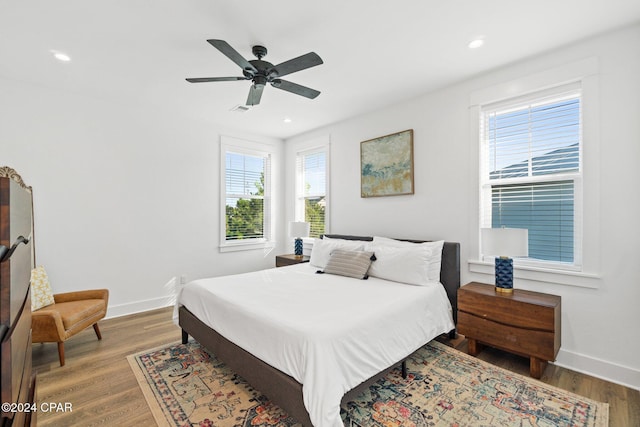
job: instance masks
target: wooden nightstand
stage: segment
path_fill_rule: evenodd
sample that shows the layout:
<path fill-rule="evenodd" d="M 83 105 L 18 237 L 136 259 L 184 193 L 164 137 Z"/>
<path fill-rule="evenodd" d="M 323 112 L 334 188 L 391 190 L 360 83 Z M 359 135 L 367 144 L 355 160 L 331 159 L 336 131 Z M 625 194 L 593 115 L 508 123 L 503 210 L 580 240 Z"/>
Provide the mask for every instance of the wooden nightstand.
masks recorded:
<path fill-rule="evenodd" d="M 304 256 L 297 256 L 293 254 L 287 254 L 283 255 L 276 255 L 276 267 L 281 267 L 301 263 L 310 262 L 310 256 L 302 255 Z"/>
<path fill-rule="evenodd" d="M 472 282 L 458 289 L 458 308 L 457 331 L 467 337 L 469 354 L 476 356 L 481 349 L 481 343 L 530 358 L 530 376 L 540 379 L 548 361 L 554 361 L 561 345 L 561 297 L 537 292 L 515 289 L 512 294 L 496 293 L 493 285 Z"/>

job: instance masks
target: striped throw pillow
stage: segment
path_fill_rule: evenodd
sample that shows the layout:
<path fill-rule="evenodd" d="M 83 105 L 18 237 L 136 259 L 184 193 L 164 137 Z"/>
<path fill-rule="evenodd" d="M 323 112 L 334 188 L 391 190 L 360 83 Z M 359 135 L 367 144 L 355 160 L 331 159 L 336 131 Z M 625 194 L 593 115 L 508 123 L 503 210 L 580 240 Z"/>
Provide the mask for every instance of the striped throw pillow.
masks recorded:
<path fill-rule="evenodd" d="M 368 279 L 368 274 L 367 273 L 373 257 L 374 253 L 367 251 L 354 251 L 337 249 L 332 251 L 329 261 L 324 269 L 324 273 L 340 275 L 360 279 Z"/>

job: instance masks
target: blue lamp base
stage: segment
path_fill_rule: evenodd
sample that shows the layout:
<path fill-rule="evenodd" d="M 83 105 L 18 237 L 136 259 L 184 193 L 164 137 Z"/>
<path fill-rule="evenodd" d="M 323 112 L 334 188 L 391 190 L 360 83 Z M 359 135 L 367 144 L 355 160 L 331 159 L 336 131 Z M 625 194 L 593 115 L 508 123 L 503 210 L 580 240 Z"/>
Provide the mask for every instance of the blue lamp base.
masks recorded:
<path fill-rule="evenodd" d="M 302 256 L 303 254 L 303 241 L 301 238 L 297 238 L 295 239 L 294 248 L 294 254 L 297 256 Z"/>
<path fill-rule="evenodd" d="M 495 257 L 495 288 L 496 292 L 507 293 L 513 293 L 513 261 L 511 258 L 503 257 Z"/>

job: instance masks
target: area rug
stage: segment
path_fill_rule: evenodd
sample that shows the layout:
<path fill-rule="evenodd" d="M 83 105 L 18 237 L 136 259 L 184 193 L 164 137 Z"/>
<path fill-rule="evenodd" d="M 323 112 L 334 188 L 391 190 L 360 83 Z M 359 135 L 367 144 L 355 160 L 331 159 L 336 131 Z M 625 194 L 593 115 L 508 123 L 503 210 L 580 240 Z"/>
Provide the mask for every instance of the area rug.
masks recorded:
<path fill-rule="evenodd" d="M 437 342 L 433 341 L 411 355 L 407 361 L 408 375 L 404 380 L 398 370 L 393 370 L 387 376 L 368 388 L 354 400 L 344 403 L 340 413 L 346 426 L 352 427 L 501 426 L 537 427 L 564 426 L 579 427 L 586 426 L 601 427 L 608 426 L 608 404 L 597 402 L 545 384 L 539 381 L 504 370 Z M 197 343 L 191 341 L 186 344 L 173 344 L 127 356 L 151 410 L 159 426 L 277 427 L 299 427 L 298 423 L 228 368 Z"/>

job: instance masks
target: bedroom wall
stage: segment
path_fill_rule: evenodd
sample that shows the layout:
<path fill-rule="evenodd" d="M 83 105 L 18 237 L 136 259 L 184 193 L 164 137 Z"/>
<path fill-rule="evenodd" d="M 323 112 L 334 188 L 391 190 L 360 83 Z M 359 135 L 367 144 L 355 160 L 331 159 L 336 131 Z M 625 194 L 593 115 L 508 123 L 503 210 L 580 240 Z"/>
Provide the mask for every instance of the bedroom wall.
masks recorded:
<path fill-rule="evenodd" d="M 0 79 L 0 165 L 12 166 L 34 190 L 35 218 L 35 239 L 37 263 L 46 266 L 54 292 L 93 288 L 109 288 L 110 294 L 109 317 L 165 306 L 172 303 L 175 288 L 183 274 L 188 280 L 273 267 L 276 253 L 283 253 L 279 246 L 270 253 L 259 250 L 225 253 L 218 251 L 220 228 L 219 175 L 220 135 L 225 134 L 275 144 L 277 154 L 276 165 L 281 161 L 283 141 L 249 135 L 149 109 L 142 109 L 66 92 Z M 276 187 L 282 185 L 279 167 L 274 167 Z M 281 210 L 282 198 L 275 205 Z M 276 226 L 283 227 L 279 218 Z"/>
<path fill-rule="evenodd" d="M 489 274 L 470 271 L 478 257 L 478 167 L 477 148 L 473 135 L 478 122 L 470 118 L 470 96 L 495 85 L 500 85 L 590 58 L 598 64 L 596 99 L 588 106 L 596 115 L 597 127 L 591 131 L 591 145 L 584 149 L 600 151 L 589 159 L 591 169 L 587 171 L 585 201 L 591 210 L 585 213 L 585 249 L 592 257 L 587 276 L 545 275 L 531 279 L 516 278 L 516 287 L 562 295 L 562 346 L 556 364 L 640 389 L 640 309 L 640 267 L 635 258 L 639 251 L 640 232 L 635 223 L 640 216 L 640 193 L 636 188 L 640 178 L 640 97 L 640 26 L 636 25 L 507 66 L 402 104 L 343 121 L 287 140 L 287 183 L 293 182 L 293 156 L 296 146 L 312 139 L 329 135 L 331 142 L 331 232 L 337 233 L 442 239 L 461 242 L 462 284 L 474 280 L 492 283 L 491 267 L 486 270 Z M 361 141 L 407 129 L 414 129 L 415 195 L 381 198 L 360 198 L 359 158 Z M 293 204 L 287 203 L 288 217 L 293 216 Z M 294 189 L 288 186 L 289 201 Z"/>

